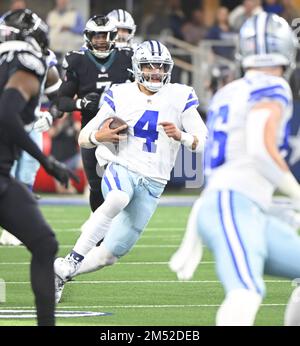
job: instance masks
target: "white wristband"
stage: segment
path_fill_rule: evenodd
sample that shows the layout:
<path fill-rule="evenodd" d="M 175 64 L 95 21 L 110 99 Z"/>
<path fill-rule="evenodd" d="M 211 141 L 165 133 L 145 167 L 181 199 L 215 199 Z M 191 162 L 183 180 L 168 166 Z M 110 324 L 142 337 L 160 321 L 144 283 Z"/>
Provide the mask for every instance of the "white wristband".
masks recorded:
<path fill-rule="evenodd" d="M 77 99 L 76 102 L 76 107 L 77 109 L 81 109 L 81 103 L 82 99 Z"/>
<path fill-rule="evenodd" d="M 280 183 L 279 185 L 278 183 L 278 189 L 283 193 L 294 199 L 296 199 L 300 200 L 300 186 L 296 179 L 291 172 L 287 172 L 283 174 L 283 177 Z"/>
<path fill-rule="evenodd" d="M 185 146 L 191 148 L 194 142 L 194 136 L 188 133 L 181 131 L 181 138 L 180 142 Z"/>
<path fill-rule="evenodd" d="M 95 130 L 91 132 L 89 136 L 89 142 L 92 144 L 97 146 L 98 145 L 102 144 L 101 142 L 97 141 L 96 137 L 95 136 L 95 135 L 97 131 L 98 130 Z"/>

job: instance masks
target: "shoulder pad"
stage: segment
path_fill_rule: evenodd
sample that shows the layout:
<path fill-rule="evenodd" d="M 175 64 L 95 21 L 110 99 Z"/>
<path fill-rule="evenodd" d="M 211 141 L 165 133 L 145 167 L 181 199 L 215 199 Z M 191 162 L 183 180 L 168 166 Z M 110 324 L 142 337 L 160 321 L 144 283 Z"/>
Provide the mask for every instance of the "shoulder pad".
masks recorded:
<path fill-rule="evenodd" d="M 38 58 L 34 55 L 28 52 L 21 52 L 17 54 L 17 58 L 21 65 L 22 65 L 27 69 L 32 71 L 39 76 L 43 76 L 45 74 L 46 70 L 44 63 Z"/>

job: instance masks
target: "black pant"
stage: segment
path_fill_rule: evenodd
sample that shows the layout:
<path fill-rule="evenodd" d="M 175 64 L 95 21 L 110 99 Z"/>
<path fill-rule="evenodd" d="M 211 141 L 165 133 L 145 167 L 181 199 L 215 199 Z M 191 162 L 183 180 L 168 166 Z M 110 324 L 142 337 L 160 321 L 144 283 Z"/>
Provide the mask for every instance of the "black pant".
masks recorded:
<path fill-rule="evenodd" d="M 38 325 L 55 325 L 55 320 L 54 316 L 55 304 L 54 279 L 54 270 L 53 265 L 58 246 L 55 236 L 52 230 L 45 220 L 35 200 L 27 188 L 20 183 L 13 179 L 9 179 L 5 191 L 0 194 L 0 225 L 21 240 L 32 254 L 31 267 L 31 283 L 36 305 Z"/>
<path fill-rule="evenodd" d="M 89 183 L 90 191 L 90 198 L 89 198 L 91 210 L 94 211 L 102 204 L 104 200 L 101 189 L 101 182 L 102 178 L 97 174 L 97 164 L 98 166 L 97 160 L 95 156 L 95 152 L 96 148 L 90 149 L 81 148 L 81 152 L 84 169 Z"/>

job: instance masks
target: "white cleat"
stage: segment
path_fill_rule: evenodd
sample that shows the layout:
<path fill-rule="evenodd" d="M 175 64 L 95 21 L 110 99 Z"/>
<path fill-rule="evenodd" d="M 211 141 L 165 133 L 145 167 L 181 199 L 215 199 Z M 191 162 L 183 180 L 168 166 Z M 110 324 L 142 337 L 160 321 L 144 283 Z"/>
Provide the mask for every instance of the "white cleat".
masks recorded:
<path fill-rule="evenodd" d="M 54 261 L 55 283 L 55 299 L 56 303 L 60 302 L 64 287 L 65 283 L 70 280 L 74 275 L 78 268 L 80 263 L 77 263 L 71 259 L 67 258 L 58 258 Z"/>
<path fill-rule="evenodd" d="M 60 277 L 55 274 L 55 303 L 58 304 L 60 302 L 62 295 L 65 283 L 67 282 L 63 280 Z"/>
<path fill-rule="evenodd" d="M 0 239 L 0 245 L 18 246 L 22 245 L 22 242 L 17 238 L 13 235 L 7 231 L 5 230 L 3 230 Z"/>

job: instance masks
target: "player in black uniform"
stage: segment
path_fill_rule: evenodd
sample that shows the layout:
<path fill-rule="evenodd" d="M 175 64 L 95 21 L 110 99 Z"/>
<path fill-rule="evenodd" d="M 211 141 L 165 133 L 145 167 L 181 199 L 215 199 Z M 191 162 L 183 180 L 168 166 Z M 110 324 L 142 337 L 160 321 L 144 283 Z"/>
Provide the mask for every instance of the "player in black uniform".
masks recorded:
<path fill-rule="evenodd" d="M 46 58 L 48 42 L 47 35 L 48 29 L 46 25 L 36 14 L 27 9 L 5 13 L 0 21 L 0 52 L 0 225 L 21 240 L 32 254 L 31 267 L 31 282 L 36 304 L 38 325 L 54 325 L 54 278 L 53 263 L 55 254 L 57 250 L 57 242 L 54 234 L 42 215 L 33 196 L 23 184 L 17 181 L 10 176 L 11 167 L 21 150 L 25 150 L 42 164 L 46 171 L 62 183 L 67 184 L 72 173 L 63 165 L 55 160 L 45 156 L 31 139 L 25 130 L 23 126 L 34 122 L 34 111 L 39 102 L 40 94 L 46 71 Z"/>
<path fill-rule="evenodd" d="M 101 100 L 101 96 L 112 84 L 121 83 L 128 81 L 132 78 L 128 69 L 131 69 L 131 63 L 132 49 L 128 48 L 124 49 L 119 49 L 115 48 L 114 40 L 117 34 L 117 30 L 114 24 L 106 17 L 102 15 L 96 15 L 87 22 L 84 33 L 86 47 L 79 51 L 73 51 L 67 54 L 63 63 L 63 67 L 66 71 L 65 79 L 62 84 L 59 91 L 59 102 L 58 106 L 61 111 L 70 112 L 76 110 L 80 110 L 82 114 L 82 128 L 97 114 Z M 97 174 L 96 170 L 97 162 L 95 155 L 95 149 L 82 149 L 81 150 L 84 168 L 90 185 L 90 206 L 93 212 L 102 204 L 103 200 L 101 189 L 101 179 Z M 76 94 L 78 99 L 73 99 Z"/>

